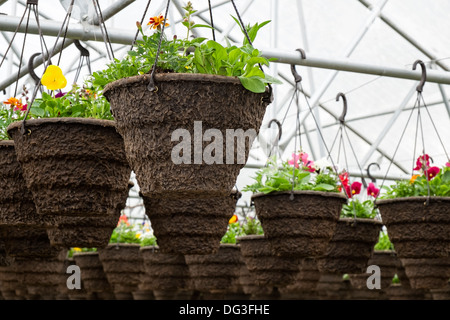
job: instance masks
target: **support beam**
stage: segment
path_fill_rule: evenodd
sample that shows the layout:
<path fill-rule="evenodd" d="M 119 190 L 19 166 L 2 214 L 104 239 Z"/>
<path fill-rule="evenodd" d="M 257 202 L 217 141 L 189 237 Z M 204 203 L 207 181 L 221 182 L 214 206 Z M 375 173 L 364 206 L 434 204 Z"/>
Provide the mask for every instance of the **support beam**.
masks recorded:
<path fill-rule="evenodd" d="M 125 0 L 123 1 L 116 2 L 109 7 L 103 10 L 103 19 L 106 21 L 120 11 L 135 1 L 136 0 Z M 8 77 L 0 83 L 0 90 L 3 90 L 21 78 L 29 73 L 28 67 L 26 64 L 21 70 L 18 78 L 17 75 L 12 75 Z M 52 55 L 57 55 L 59 52 L 73 43 L 73 39 L 78 39 L 68 36 L 63 47 L 61 42 L 56 45 Z M 5 16 L 0 19 L 0 30 L 3 30 L 2 25 L 9 19 L 16 20 L 15 24 L 11 25 L 7 23 L 5 24 L 13 28 L 13 32 L 15 31 L 20 22 L 20 18 L 12 17 Z M 104 41 L 99 27 L 92 26 L 91 29 L 96 28 L 98 31 L 96 36 L 99 38 L 91 39 L 97 41 Z M 40 55 L 34 61 L 34 68 L 40 66 L 44 61 Z M 56 23 L 57 27 L 54 31 L 57 30 L 55 36 L 57 36 L 61 28 L 62 23 Z M 53 23 L 48 21 L 40 21 L 41 28 L 48 23 Z M 34 25 L 35 29 L 33 29 L 35 34 L 38 34 L 38 31 L 35 20 L 33 26 Z M 131 42 L 134 38 L 134 33 L 126 44 L 131 44 Z M 91 36 L 94 34 L 90 31 L 86 32 L 82 29 L 83 31 Z M 23 28 L 17 32 L 24 32 Z M 33 33 L 30 29 L 28 32 Z M 81 28 L 78 24 L 77 28 Z M 43 33 L 45 35 L 49 35 L 44 32 Z M 45 60 L 49 59 L 45 56 Z M 54 23 L 52 27 L 55 27 Z M 32 24 L 31 22 L 29 28 Z M 69 31 L 71 28 L 69 26 Z"/>

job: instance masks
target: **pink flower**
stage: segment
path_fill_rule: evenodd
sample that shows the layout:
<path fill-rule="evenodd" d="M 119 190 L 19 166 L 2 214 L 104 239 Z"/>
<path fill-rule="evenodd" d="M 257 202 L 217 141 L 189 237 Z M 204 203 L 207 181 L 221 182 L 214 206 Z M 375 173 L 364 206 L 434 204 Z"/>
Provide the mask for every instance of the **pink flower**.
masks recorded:
<path fill-rule="evenodd" d="M 55 98 L 59 98 L 64 96 L 65 95 L 67 94 L 65 93 L 64 93 L 60 91 L 61 92 L 58 92 L 55 96 Z"/>
<path fill-rule="evenodd" d="M 368 195 L 374 197 L 375 199 L 378 195 L 380 190 L 373 184 L 375 183 L 370 182 L 368 187 L 367 189 L 367 193 Z"/>
<path fill-rule="evenodd" d="M 418 157 L 418 158 L 416 161 L 416 168 L 415 166 L 414 170 L 419 170 L 424 169 L 424 170 L 429 167 L 430 163 L 429 159 L 430 159 L 429 155 L 428 154 L 424 154 L 424 155 Z"/>
<path fill-rule="evenodd" d="M 298 154 L 293 153 L 292 155 L 292 159 L 288 161 L 288 164 L 293 165 L 295 165 L 295 168 L 299 168 L 300 163 L 301 163 L 304 170 L 311 172 L 315 172 L 315 168 L 313 168 L 314 164 L 314 162 L 310 160 L 308 160 L 308 154 L 303 152 L 301 152 Z"/>
<path fill-rule="evenodd" d="M 299 163 L 298 163 L 301 156 L 299 153 L 298 155 L 294 153 L 292 155 L 293 159 L 289 160 L 288 163 L 288 164 L 293 165 L 295 165 L 295 168 L 298 168 L 299 167 Z"/>
<path fill-rule="evenodd" d="M 450 167 L 450 161 L 445 164 L 446 167 Z"/>
<path fill-rule="evenodd" d="M 434 178 L 440 171 L 441 170 L 437 167 L 431 167 L 426 170 L 427 179 L 430 180 Z"/>
<path fill-rule="evenodd" d="M 354 182 L 353 182 L 351 186 L 346 185 L 345 188 L 347 194 L 349 198 L 352 198 L 353 195 L 358 194 L 360 193 L 361 189 L 362 183 L 356 181 Z"/>

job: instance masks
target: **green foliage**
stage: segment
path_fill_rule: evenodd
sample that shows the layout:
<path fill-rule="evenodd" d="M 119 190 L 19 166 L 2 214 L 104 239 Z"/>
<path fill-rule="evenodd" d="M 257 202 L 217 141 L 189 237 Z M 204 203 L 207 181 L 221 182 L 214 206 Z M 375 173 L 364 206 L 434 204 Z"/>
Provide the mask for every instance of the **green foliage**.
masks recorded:
<path fill-rule="evenodd" d="M 254 48 L 245 39 L 242 47 L 232 46 L 228 43 L 226 47 L 215 41 L 200 37 L 189 39 L 190 30 L 199 27 L 211 27 L 206 25 L 195 24 L 191 19 L 191 15 L 196 12 L 189 3 L 185 8 L 186 12 L 182 23 L 187 29 L 187 35 L 185 39 L 180 39 L 176 36 L 169 41 L 161 30 L 156 30 L 150 37 L 144 34 L 142 28 L 138 23 L 138 28 L 142 36 L 142 40 L 137 40 L 134 49 L 128 52 L 127 56 L 121 60 L 115 59 L 112 63 L 108 64 L 106 69 L 93 73 L 91 81 L 95 88 L 100 91 L 110 82 L 123 78 L 151 72 L 157 56 L 160 39 L 162 39 L 158 57 L 157 68 L 161 71 L 181 73 L 198 73 L 229 76 L 238 77 L 245 88 L 253 92 L 264 92 L 268 83 L 281 83 L 280 81 L 266 74 L 259 67 L 263 65 L 268 66 L 271 60 L 261 57 L 260 51 Z M 271 21 L 266 21 L 260 24 L 257 23 L 253 26 L 248 26 L 250 37 L 254 40 L 259 29 Z"/>
<path fill-rule="evenodd" d="M 260 221 L 256 218 L 247 216 L 243 222 L 237 221 L 228 225 L 227 231 L 221 240 L 221 243 L 236 243 L 236 237 L 248 235 L 260 235 L 264 234 Z"/>
<path fill-rule="evenodd" d="M 250 191 L 254 193 L 263 193 L 267 194 L 271 192 L 280 191 L 303 190 L 309 190 L 331 192 L 338 192 L 338 176 L 329 168 L 322 171 L 320 173 L 307 171 L 303 168 L 296 168 L 288 163 L 287 161 L 282 162 L 281 166 L 277 166 L 276 158 L 272 157 L 268 162 L 267 166 L 257 171 L 254 179 L 256 182 L 243 188 L 243 191 Z"/>
<path fill-rule="evenodd" d="M 74 254 L 81 252 L 96 252 L 97 250 L 97 248 L 81 248 L 73 247 L 75 248 L 70 248 L 68 251 L 67 257 L 69 258 L 73 257 Z"/>
<path fill-rule="evenodd" d="M 387 233 L 383 231 L 380 231 L 380 234 L 379 239 L 377 243 L 374 247 L 374 250 L 380 251 L 383 250 L 394 250 L 394 247 L 389 238 Z"/>
<path fill-rule="evenodd" d="M 392 186 L 382 186 L 386 191 L 385 195 L 382 196 L 381 199 L 389 199 L 405 197 L 422 196 L 428 196 L 428 185 L 429 183 L 430 196 L 435 196 L 450 197 L 450 167 L 442 167 L 439 173 L 435 177 L 428 181 L 424 175 L 418 176 L 413 182 L 413 179 L 396 181 Z"/>
<path fill-rule="evenodd" d="M 12 123 L 16 121 L 19 121 L 24 119 L 25 113 L 24 111 L 17 110 L 13 110 L 15 109 L 8 106 L 2 105 L 0 108 L 0 140 L 10 140 L 10 138 L 7 132 L 7 127 Z"/>
<path fill-rule="evenodd" d="M 68 117 L 75 117 L 92 118 L 113 120 L 109 103 L 102 95 L 95 93 L 85 87 L 81 88 L 75 85 L 72 90 L 61 96 L 57 97 L 54 93 L 52 95 L 45 92 L 42 93 L 42 97 L 34 100 L 30 110 L 30 116 L 33 118 Z"/>
<path fill-rule="evenodd" d="M 372 200 L 368 200 L 362 201 L 356 198 L 352 198 L 347 204 L 344 204 L 341 213 L 341 217 L 348 218 L 354 218 L 356 214 L 356 218 L 360 218 L 373 219 L 378 214 L 377 209 L 374 208 L 374 204 Z"/>
<path fill-rule="evenodd" d="M 141 246 L 157 246 L 157 241 L 155 236 L 153 235 L 149 236 L 141 237 L 141 241 L 140 242 Z"/>
<path fill-rule="evenodd" d="M 230 223 L 227 228 L 227 230 L 224 236 L 222 237 L 221 242 L 222 243 L 235 244 L 236 242 L 236 237 L 241 235 L 242 231 L 241 226 L 239 222 L 233 222 L 235 223 Z"/>
<path fill-rule="evenodd" d="M 119 224 L 113 231 L 110 239 L 110 243 L 135 243 L 139 244 L 141 243 L 140 234 L 139 234 L 134 226 L 124 223 L 119 223 Z"/>

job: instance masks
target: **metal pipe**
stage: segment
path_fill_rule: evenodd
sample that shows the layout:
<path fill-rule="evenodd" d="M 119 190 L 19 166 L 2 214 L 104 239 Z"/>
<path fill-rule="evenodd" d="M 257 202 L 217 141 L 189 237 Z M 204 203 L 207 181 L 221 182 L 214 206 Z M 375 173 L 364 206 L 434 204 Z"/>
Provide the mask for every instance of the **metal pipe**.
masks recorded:
<path fill-rule="evenodd" d="M 135 1 L 136 0 L 125 0 L 114 3 L 103 11 L 103 17 L 105 21 Z M 28 67 L 26 64 L 21 70 L 18 78 L 17 75 L 12 75 L 8 77 L 0 83 L 0 90 L 3 90 L 13 83 L 29 73 Z M 4 24 L 7 25 L 15 31 L 21 19 L 14 17 L 3 17 L 0 21 L 0 30 L 2 30 Z M 73 43 L 72 37 L 68 35 L 63 47 L 61 42 L 56 45 L 53 54 L 55 55 Z M 57 28 L 52 31 L 56 31 L 55 36 L 58 34 L 62 23 L 55 23 L 47 21 L 40 21 L 41 28 L 48 23 Z M 38 56 L 34 61 L 34 68 L 40 66 L 48 57 L 44 60 L 42 56 Z M 91 39 L 97 41 L 103 41 L 100 30 L 97 26 L 92 28 L 98 28 L 98 38 Z M 37 29 L 33 29 L 35 34 L 39 34 L 35 21 L 33 26 Z M 131 44 L 131 42 L 134 38 L 134 33 L 127 44 Z M 83 28 L 83 32 L 92 36 L 93 32 L 85 32 Z M 19 30 L 18 32 L 24 32 L 24 27 Z M 77 24 L 74 28 L 80 28 Z M 73 29 L 71 25 L 68 30 Z M 49 35 L 44 32 L 43 32 L 44 35 Z M 28 31 L 30 33 L 34 33 L 29 30 Z M 30 22 L 30 29 L 32 24 Z"/>

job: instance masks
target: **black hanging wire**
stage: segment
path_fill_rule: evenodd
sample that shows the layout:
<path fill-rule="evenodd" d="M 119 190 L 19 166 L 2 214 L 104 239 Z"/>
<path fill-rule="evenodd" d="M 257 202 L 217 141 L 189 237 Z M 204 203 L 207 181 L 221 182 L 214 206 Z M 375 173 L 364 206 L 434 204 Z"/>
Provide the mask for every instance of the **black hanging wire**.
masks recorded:
<path fill-rule="evenodd" d="M 141 19 L 140 24 L 142 26 L 144 22 L 146 16 L 150 5 L 151 4 L 151 0 L 149 0 L 147 3 L 147 4 Z M 139 34 L 139 28 L 136 32 L 135 36 L 132 43 L 130 50 L 133 50 L 133 48 L 136 42 L 137 38 Z"/>
<path fill-rule="evenodd" d="M 101 8 L 100 7 L 98 0 L 93 0 L 94 8 L 99 22 L 99 26 L 106 46 L 108 56 L 110 60 L 114 60 L 114 54 L 112 46 L 106 26 L 104 20 Z"/>
<path fill-rule="evenodd" d="M 154 77 L 161 48 L 162 41 L 164 36 L 164 32 L 165 26 L 166 25 L 165 20 L 164 20 L 162 24 L 162 28 L 160 37 L 158 45 L 158 49 L 156 53 L 155 60 L 155 61 L 152 67 L 151 72 L 150 80 L 148 85 L 147 88 L 150 92 L 157 92 L 158 90 L 157 86 L 155 84 Z M 164 19 L 166 19 L 168 13 L 170 2 L 170 0 L 168 0 L 165 12 Z"/>
<path fill-rule="evenodd" d="M 211 2 L 212 1 L 208 0 L 209 9 L 210 17 L 210 22 L 212 29 L 212 34 L 214 42 L 216 40 L 215 36 L 215 32 L 213 18 Z"/>
<path fill-rule="evenodd" d="M 416 120 L 413 156 L 412 165 L 412 174 L 414 170 L 414 165 L 416 158 L 416 153 L 418 136 L 419 130 L 421 134 L 422 146 L 422 154 L 418 157 L 422 157 L 426 155 L 425 147 L 425 143 L 424 132 L 422 123 L 421 108 L 425 109 L 427 113 L 440 142 L 447 157 L 448 160 L 450 158 L 445 147 L 434 122 L 429 111 L 422 94 L 424 85 L 426 81 L 426 67 L 422 60 L 416 60 L 413 65 L 412 69 L 416 70 L 417 65 L 420 65 L 422 73 L 420 82 L 416 88 L 417 94 L 416 100 L 414 105 L 411 111 L 405 126 L 398 142 L 391 161 L 388 166 L 388 168 L 383 180 L 382 185 L 383 186 L 387 178 L 388 173 L 405 133 L 414 112 L 417 107 L 417 120 Z M 430 188 L 428 176 L 428 171 L 425 165 L 424 173 L 426 177 L 427 185 L 427 189 L 428 195 L 426 199 L 425 205 L 428 205 L 430 200 Z"/>
<path fill-rule="evenodd" d="M 83 47 L 79 41 L 80 40 L 74 40 L 74 43 L 76 47 L 80 52 L 80 57 L 79 64 L 77 68 L 73 83 L 75 84 L 76 83 L 81 72 L 82 67 L 85 61 L 88 68 L 89 75 L 90 74 L 92 74 L 91 66 L 90 61 L 90 53 L 87 49 Z"/>

